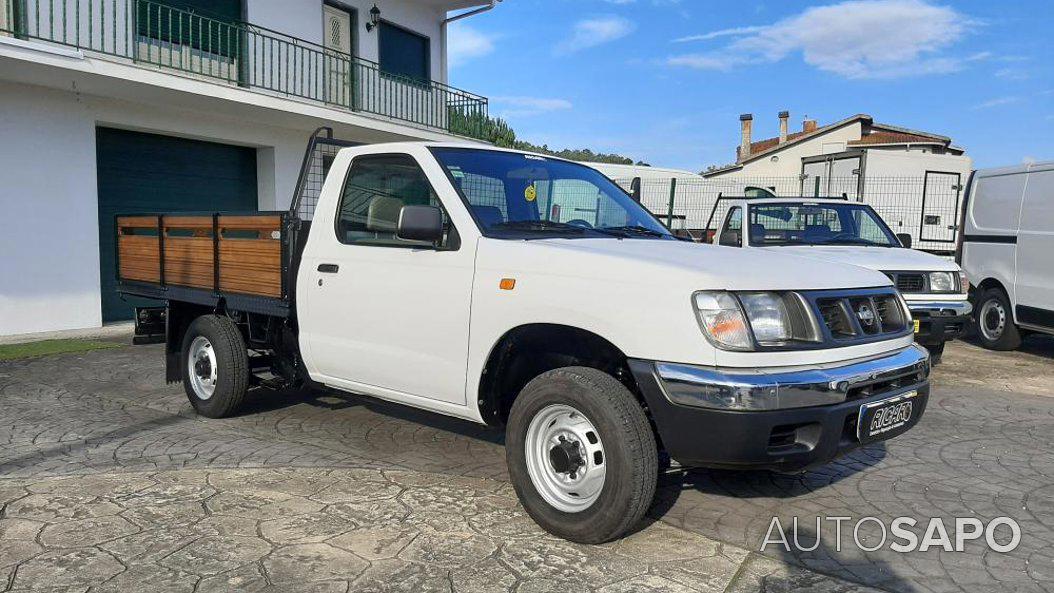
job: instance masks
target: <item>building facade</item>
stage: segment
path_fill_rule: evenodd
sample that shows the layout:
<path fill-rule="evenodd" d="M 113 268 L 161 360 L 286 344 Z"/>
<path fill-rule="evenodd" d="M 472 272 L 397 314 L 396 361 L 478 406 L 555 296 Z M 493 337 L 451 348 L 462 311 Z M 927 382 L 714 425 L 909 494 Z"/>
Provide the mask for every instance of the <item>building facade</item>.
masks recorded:
<path fill-rule="evenodd" d="M 321 126 L 333 127 L 335 137 L 361 143 L 410 140 L 476 140 L 487 112 L 487 98 L 447 85 L 446 30 L 451 18 L 494 6 L 483 0 L 275 0 L 0 0 L 0 159 L 4 173 L 0 202 L 8 216 L 9 228 L 0 238 L 0 335 L 92 327 L 130 317 L 131 308 L 114 293 L 113 216 L 119 212 L 243 210 L 287 210 L 311 132 Z"/>
<path fill-rule="evenodd" d="M 871 204 L 896 231 L 912 235 L 915 246 L 940 253 L 953 251 L 964 188 L 972 168 L 972 160 L 947 136 L 876 122 L 868 114 L 858 114 L 821 127 L 815 120 L 805 119 L 799 131 L 789 131 L 789 112 L 779 112 L 779 135 L 761 140 L 753 140 L 753 116 L 749 114 L 740 115 L 741 132 L 735 163 L 705 171 L 704 178 L 728 187 L 726 196 L 748 185 L 768 187 L 780 195 L 827 197 L 842 196 Z"/>

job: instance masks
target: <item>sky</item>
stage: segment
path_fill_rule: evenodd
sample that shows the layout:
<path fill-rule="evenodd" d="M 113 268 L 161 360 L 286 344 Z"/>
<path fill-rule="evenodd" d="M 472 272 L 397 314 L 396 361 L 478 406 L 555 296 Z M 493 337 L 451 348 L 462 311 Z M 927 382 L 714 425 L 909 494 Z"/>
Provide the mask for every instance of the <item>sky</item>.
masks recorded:
<path fill-rule="evenodd" d="M 1054 0 L 1034 0 L 937 2 L 928 0 L 859 0 L 816 2 L 785 0 L 504 0 L 492 11 L 453 23 L 448 40 L 450 84 L 489 97 L 491 114 L 507 119 L 521 139 L 555 148 L 584 148 L 621 154 L 653 164 L 696 171 L 734 161 L 742 113 L 754 114 L 754 140 L 778 135 L 778 111 L 790 110 L 790 130 L 797 131 L 806 115 L 824 125 L 858 113 L 869 113 L 875 121 L 949 136 L 971 156 L 978 168 L 1054 159 L 1054 10 Z"/>

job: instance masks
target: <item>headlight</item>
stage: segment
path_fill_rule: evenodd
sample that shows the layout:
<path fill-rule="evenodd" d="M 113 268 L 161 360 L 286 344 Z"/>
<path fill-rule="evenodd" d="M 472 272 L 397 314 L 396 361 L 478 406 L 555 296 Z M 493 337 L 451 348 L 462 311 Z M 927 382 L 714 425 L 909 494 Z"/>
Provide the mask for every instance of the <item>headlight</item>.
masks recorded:
<path fill-rule="evenodd" d="M 774 342 L 783 342 L 792 338 L 792 331 L 788 311 L 783 299 L 778 295 L 771 293 L 741 293 L 740 298 L 754 333 L 755 338 L 759 343 Z"/>
<path fill-rule="evenodd" d="M 930 272 L 929 276 L 930 292 L 957 292 L 956 281 L 956 273 L 952 272 Z"/>
<path fill-rule="evenodd" d="M 700 292 L 695 294 L 693 300 L 699 322 L 707 338 L 717 347 L 729 350 L 751 350 L 752 346 L 746 319 L 735 297 L 726 292 Z"/>
<path fill-rule="evenodd" d="M 755 342 L 763 346 L 777 346 L 792 342 L 808 341 L 813 342 L 820 340 L 820 331 L 808 309 L 796 293 L 754 292 L 733 293 L 715 291 L 695 293 L 694 303 L 699 322 L 707 337 L 715 346 L 727 350 L 752 350 Z"/>

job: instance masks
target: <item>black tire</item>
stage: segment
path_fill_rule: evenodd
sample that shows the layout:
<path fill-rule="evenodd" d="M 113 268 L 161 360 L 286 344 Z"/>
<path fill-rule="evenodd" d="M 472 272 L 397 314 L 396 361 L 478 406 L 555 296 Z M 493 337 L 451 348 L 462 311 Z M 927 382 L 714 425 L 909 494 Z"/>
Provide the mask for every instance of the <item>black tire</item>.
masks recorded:
<path fill-rule="evenodd" d="M 1013 319 L 1012 309 L 1008 297 L 1002 289 L 997 287 L 993 287 L 985 290 L 978 299 L 974 311 L 978 339 L 984 348 L 1000 351 L 1014 350 L 1021 345 L 1021 334 Z M 1002 330 L 997 332 L 1000 311 L 1003 318 Z"/>
<path fill-rule="evenodd" d="M 230 319 L 216 315 L 206 315 L 197 318 L 189 325 L 183 340 L 181 362 L 184 388 L 188 398 L 197 413 L 208 418 L 223 418 L 235 414 L 240 407 L 248 388 L 250 375 L 247 350 L 242 335 L 236 326 Z M 197 337 L 202 337 L 210 344 L 216 360 L 216 377 L 212 394 L 206 398 L 199 394 L 194 388 L 190 365 L 191 347 Z"/>
<path fill-rule="evenodd" d="M 585 367 L 566 367 L 542 373 L 524 387 L 513 404 L 506 430 L 506 453 L 509 473 L 519 500 L 530 516 L 546 531 L 573 542 L 591 544 L 603 543 L 623 536 L 640 522 L 653 500 L 657 479 L 658 454 L 654 434 L 639 402 L 625 386 L 605 372 Z M 599 495 L 589 507 L 575 512 L 563 512 L 544 499 L 533 482 L 527 464 L 527 435 L 532 419 L 544 409 L 557 404 L 569 406 L 584 415 L 595 427 L 604 450 L 605 478 Z"/>
<path fill-rule="evenodd" d="M 931 365 L 935 365 L 940 364 L 945 348 L 945 342 L 941 342 L 940 344 L 930 345 L 926 345 L 925 347 L 929 352 Z"/>

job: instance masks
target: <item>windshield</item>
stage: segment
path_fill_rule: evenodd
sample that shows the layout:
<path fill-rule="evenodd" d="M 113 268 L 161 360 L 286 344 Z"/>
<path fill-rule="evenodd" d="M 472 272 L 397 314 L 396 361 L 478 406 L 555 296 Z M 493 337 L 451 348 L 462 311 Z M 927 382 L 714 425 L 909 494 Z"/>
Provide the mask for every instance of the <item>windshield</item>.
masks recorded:
<path fill-rule="evenodd" d="M 868 205 L 847 203 L 839 204 L 796 203 L 791 202 L 752 205 L 749 209 L 750 244 L 754 246 L 789 245 L 857 245 L 891 247 L 900 247 L 899 243 L 889 228 Z"/>
<path fill-rule="evenodd" d="M 565 161 L 520 153 L 460 148 L 432 148 L 433 154 L 448 173 L 452 182 L 466 200 L 486 236 L 504 238 L 532 238 L 545 237 L 582 238 L 611 237 L 641 239 L 675 239 L 664 226 L 609 179 L 593 169 Z"/>

